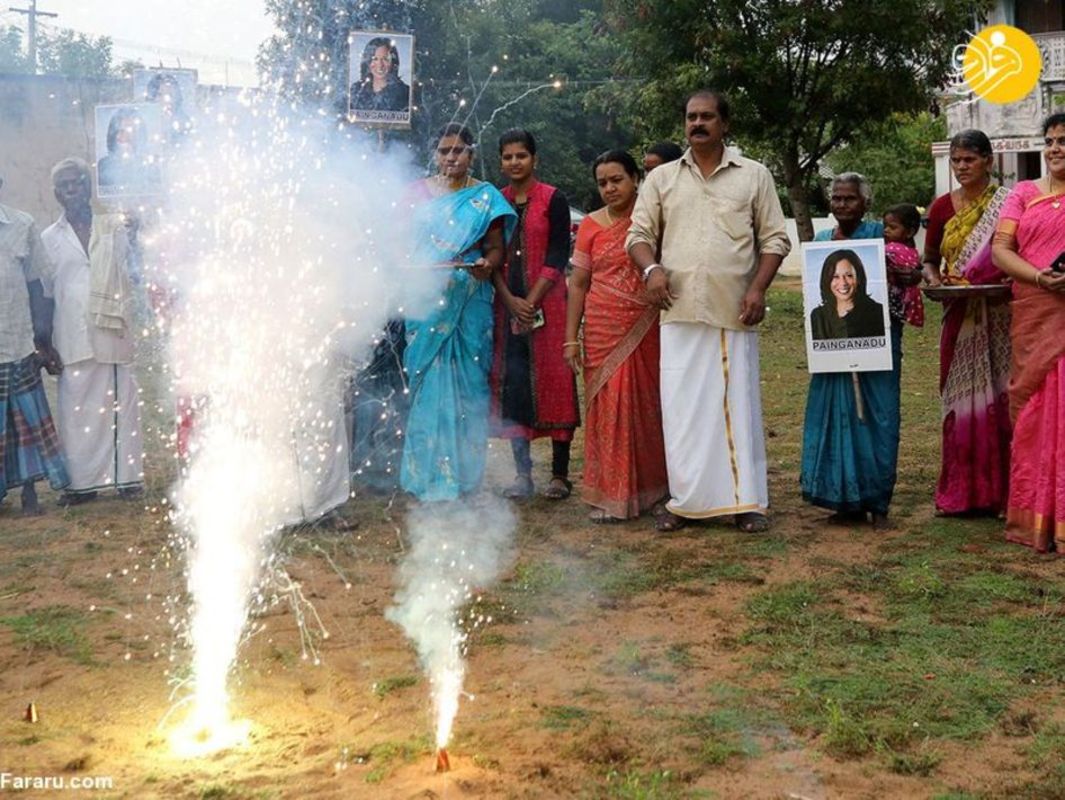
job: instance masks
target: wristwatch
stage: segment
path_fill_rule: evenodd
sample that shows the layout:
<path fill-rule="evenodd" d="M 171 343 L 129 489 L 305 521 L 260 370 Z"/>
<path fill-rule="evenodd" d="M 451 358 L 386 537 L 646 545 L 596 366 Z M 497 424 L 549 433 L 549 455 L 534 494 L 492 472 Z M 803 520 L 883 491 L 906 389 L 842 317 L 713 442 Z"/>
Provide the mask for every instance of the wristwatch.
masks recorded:
<path fill-rule="evenodd" d="M 658 263 L 654 263 L 646 267 L 642 272 L 643 280 L 646 282 L 652 272 L 656 269 L 665 269 L 662 265 Z"/>

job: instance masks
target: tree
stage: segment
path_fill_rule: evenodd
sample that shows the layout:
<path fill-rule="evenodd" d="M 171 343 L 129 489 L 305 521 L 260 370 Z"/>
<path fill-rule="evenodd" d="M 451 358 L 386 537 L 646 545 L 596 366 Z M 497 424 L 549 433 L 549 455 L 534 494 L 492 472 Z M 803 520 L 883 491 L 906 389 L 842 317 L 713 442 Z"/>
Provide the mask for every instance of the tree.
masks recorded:
<path fill-rule="evenodd" d="M 96 37 L 64 29 L 54 33 L 41 31 L 38 35 L 38 66 L 44 74 L 59 74 L 77 78 L 104 78 L 113 76 L 112 67 L 112 40 L 108 37 Z M 21 30 L 13 25 L 0 29 L 0 73 L 31 73 L 35 71 L 23 49 L 23 35 Z"/>
<path fill-rule="evenodd" d="M 498 177 L 494 140 L 508 127 L 520 126 L 530 128 L 540 143 L 542 177 L 562 189 L 574 203 L 584 206 L 598 201 L 587 165 L 604 149 L 624 145 L 631 140 L 612 114 L 589 106 L 588 95 L 598 84 L 612 79 L 612 66 L 620 57 L 619 42 L 604 29 L 600 20 L 601 0 L 452 0 L 446 4 L 435 0 L 267 0 L 280 32 L 261 47 L 257 61 L 267 83 L 285 96 L 340 115 L 346 112 L 348 77 L 348 33 L 352 30 L 381 29 L 415 33 L 415 112 L 411 132 L 389 132 L 385 137 L 389 145 L 407 147 L 417 163 L 428 163 L 431 133 L 449 121 L 467 123 L 481 143 L 479 175 L 492 181 Z"/>
<path fill-rule="evenodd" d="M 22 31 L 16 26 L 10 25 L 0 30 L 0 73 L 23 73 L 29 71 L 27 58 L 22 48 Z"/>
<path fill-rule="evenodd" d="M 930 155 L 932 142 L 946 139 L 946 119 L 923 112 L 916 115 L 894 114 L 886 121 L 870 129 L 860 138 L 828 156 L 827 161 L 834 172 L 857 171 L 869 178 L 874 191 L 872 211 L 878 215 L 892 205 L 902 202 L 926 205 L 933 199 L 935 190 L 935 167 Z"/>
<path fill-rule="evenodd" d="M 58 74 L 80 78 L 104 78 L 112 76 L 112 40 L 105 36 L 96 37 L 66 29 L 53 33 L 40 34 L 38 38 L 38 66 L 44 74 Z"/>
<path fill-rule="evenodd" d="M 631 93 L 630 113 L 641 116 L 644 130 L 676 133 L 679 120 L 677 106 L 687 92 L 707 85 L 728 93 L 733 103 L 733 130 L 774 153 L 802 239 L 813 238 L 807 197 L 822 158 L 899 112 L 912 114 L 925 108 L 950 71 L 952 50 L 991 3 L 982 0 L 763 0 L 609 0 L 613 23 L 631 46 L 624 67 L 631 76 L 648 78 L 638 91 Z"/>

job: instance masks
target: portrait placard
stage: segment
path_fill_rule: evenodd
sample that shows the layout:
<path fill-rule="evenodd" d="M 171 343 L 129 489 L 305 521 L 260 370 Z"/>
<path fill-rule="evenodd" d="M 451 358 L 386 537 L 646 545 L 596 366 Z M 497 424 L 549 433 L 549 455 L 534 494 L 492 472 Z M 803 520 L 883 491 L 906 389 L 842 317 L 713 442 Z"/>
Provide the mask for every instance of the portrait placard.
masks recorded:
<path fill-rule="evenodd" d="M 94 117 L 97 197 L 108 198 L 153 195 L 161 193 L 163 189 L 162 167 L 159 155 L 164 140 L 161 107 L 155 103 L 133 103 L 121 105 L 96 105 Z"/>
<path fill-rule="evenodd" d="M 892 369 L 888 290 L 884 244 L 880 239 L 860 239 L 803 243 L 803 289 L 805 325 L 809 373 L 881 371 Z"/>
<path fill-rule="evenodd" d="M 192 130 L 196 107 L 198 74 L 195 69 L 165 68 L 136 69 L 133 74 L 134 103 L 157 103 L 161 110 L 163 131 L 166 144 L 177 144 Z"/>
<path fill-rule="evenodd" d="M 350 57 L 349 68 L 349 117 L 351 121 L 377 127 L 409 128 L 411 123 L 414 39 L 413 35 L 378 31 L 353 31 L 349 36 Z"/>

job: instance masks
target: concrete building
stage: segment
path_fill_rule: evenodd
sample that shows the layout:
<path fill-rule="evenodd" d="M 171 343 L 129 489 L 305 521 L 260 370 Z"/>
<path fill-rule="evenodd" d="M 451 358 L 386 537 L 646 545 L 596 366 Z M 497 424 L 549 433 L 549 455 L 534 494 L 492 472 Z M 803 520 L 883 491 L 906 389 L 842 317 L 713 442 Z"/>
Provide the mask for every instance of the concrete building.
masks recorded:
<path fill-rule="evenodd" d="M 946 109 L 948 133 L 952 135 L 966 128 L 978 128 L 990 136 L 995 153 L 995 167 L 1004 185 L 1010 186 L 1017 182 L 1042 177 L 1044 169 L 1041 122 L 1049 113 L 1065 111 L 1065 0 L 999 0 L 985 23 L 1012 25 L 1030 34 L 1039 46 L 1043 60 L 1043 70 L 1039 84 L 1028 96 L 1019 102 L 1003 105 L 985 102 L 970 94 L 945 96 L 941 103 Z M 936 170 L 936 196 L 956 188 L 949 166 L 949 142 L 937 142 L 933 146 Z"/>

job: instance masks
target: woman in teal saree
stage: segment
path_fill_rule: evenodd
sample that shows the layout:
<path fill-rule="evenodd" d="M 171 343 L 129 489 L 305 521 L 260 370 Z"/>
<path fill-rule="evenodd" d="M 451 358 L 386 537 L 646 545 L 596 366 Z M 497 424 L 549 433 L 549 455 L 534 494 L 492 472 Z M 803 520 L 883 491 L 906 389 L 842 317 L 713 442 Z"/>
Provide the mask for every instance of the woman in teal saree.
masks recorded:
<path fill-rule="evenodd" d="M 401 487 L 422 501 L 451 501 L 476 490 L 481 484 L 485 464 L 490 399 L 488 379 L 492 362 L 493 302 L 492 273 L 500 267 L 505 252 L 504 245 L 516 221 L 514 210 L 494 186 L 474 180 L 468 173 L 474 150 L 472 134 L 463 126 L 451 123 L 441 131 L 436 148 L 437 175 L 417 184 L 413 219 L 418 263 L 452 270 L 439 302 L 424 316 L 406 320 L 407 344 L 403 361 L 409 384 L 410 402 L 401 467 Z"/>

